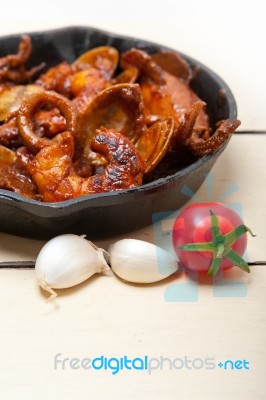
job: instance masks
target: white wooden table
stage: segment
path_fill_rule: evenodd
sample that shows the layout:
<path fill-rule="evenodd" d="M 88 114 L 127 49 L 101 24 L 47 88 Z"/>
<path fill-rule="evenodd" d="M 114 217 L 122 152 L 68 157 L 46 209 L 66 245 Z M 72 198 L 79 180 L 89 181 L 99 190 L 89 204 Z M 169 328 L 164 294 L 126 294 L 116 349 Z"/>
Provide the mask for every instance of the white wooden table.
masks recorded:
<path fill-rule="evenodd" d="M 266 267 L 262 265 L 252 267 L 252 273 L 248 275 L 234 268 L 227 273 L 225 285 L 232 291 L 221 290 L 206 280 L 194 283 L 183 274 L 178 274 L 160 283 L 144 287 L 126 284 L 113 277 L 111 273 L 96 277 L 72 289 L 62 290 L 55 302 L 45 303 L 47 296 L 37 287 L 33 269 L 0 269 L 0 397 L 5 400 L 58 398 L 63 399 L 139 399 L 262 400 L 266 398 L 265 378 L 266 336 Z M 96 3 L 89 6 L 86 2 L 76 1 L 75 6 L 60 2 L 37 10 L 26 0 L 14 8 L 6 4 L 1 12 L 0 34 L 70 25 L 91 25 L 160 42 L 180 50 L 202 61 L 223 77 L 233 90 L 239 106 L 239 116 L 242 121 L 241 131 L 266 131 L 265 102 L 266 85 L 264 77 L 266 68 L 265 54 L 261 55 L 265 33 L 261 1 L 248 2 L 222 2 L 226 9 L 215 12 L 213 2 L 206 0 L 200 3 L 195 1 L 178 6 L 176 1 L 166 0 L 160 7 L 155 5 L 152 16 L 148 11 L 148 6 L 139 1 L 126 5 L 120 1 L 103 2 L 106 12 Z M 236 134 L 212 170 L 213 183 L 211 196 L 214 201 L 234 183 L 239 188 L 223 201 L 228 204 L 241 203 L 245 223 L 257 234 L 256 238 L 249 238 L 248 255 L 250 261 L 266 260 L 265 245 L 266 195 L 265 191 L 266 173 L 266 134 Z M 154 369 L 150 371 L 124 370 L 114 375 L 111 370 L 73 369 L 66 362 L 65 369 L 54 369 L 55 356 L 59 353 L 61 358 L 127 357 L 131 358 L 148 356 Z M 34 260 L 45 242 L 32 240 L 0 233 L 0 261 Z M 128 237 L 154 242 L 154 228 L 150 226 L 138 231 L 129 233 Z M 242 360 L 242 369 L 219 368 L 218 362 Z M 209 358 L 216 364 L 214 369 L 198 368 Z M 105 248 L 118 238 L 111 238 L 96 243 Z M 196 194 L 206 201 L 206 184 Z M 186 301 L 180 301 L 176 293 L 191 293 Z M 180 367 L 186 360 L 194 368 Z M 163 229 L 171 229 L 171 221 L 167 221 Z M 232 287 L 232 281 L 238 281 L 238 289 Z M 80 12 L 82 3 L 87 11 Z M 175 359 L 175 368 L 169 369 Z"/>

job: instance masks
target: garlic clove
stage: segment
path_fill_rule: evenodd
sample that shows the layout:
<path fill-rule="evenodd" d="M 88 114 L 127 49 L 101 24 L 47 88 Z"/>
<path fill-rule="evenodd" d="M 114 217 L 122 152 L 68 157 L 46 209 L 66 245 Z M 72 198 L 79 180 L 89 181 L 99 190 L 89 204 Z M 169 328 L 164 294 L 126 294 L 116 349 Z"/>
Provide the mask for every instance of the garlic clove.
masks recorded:
<path fill-rule="evenodd" d="M 51 289 L 59 289 L 68 288 L 77 285 L 86 280 L 96 273 L 100 273 L 110 269 L 104 256 L 104 250 L 98 248 L 93 244 L 81 236 L 70 234 L 64 234 L 56 237 L 47 242 L 41 250 L 36 260 L 35 268 L 37 280 L 40 286 L 51 293 L 52 297 L 56 297 L 56 293 Z"/>
<path fill-rule="evenodd" d="M 151 283 L 159 281 L 169 276 L 178 270 L 178 265 L 177 261 L 173 256 L 163 249 L 153 244 L 144 241 L 133 239 L 125 239 L 118 241 L 111 245 L 108 251 L 110 256 L 110 265 L 115 274 L 124 280 L 134 283 Z"/>

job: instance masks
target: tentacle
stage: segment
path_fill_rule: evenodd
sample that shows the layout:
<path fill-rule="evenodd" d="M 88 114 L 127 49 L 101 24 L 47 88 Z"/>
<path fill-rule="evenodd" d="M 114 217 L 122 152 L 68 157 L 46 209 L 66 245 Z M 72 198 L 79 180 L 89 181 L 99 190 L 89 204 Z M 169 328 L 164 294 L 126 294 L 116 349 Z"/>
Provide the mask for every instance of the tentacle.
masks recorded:
<path fill-rule="evenodd" d="M 33 120 L 35 112 L 44 104 L 50 104 L 58 109 L 66 119 L 66 128 L 74 137 L 76 133 L 76 113 L 69 100 L 55 92 L 47 91 L 33 94 L 24 98 L 18 111 L 17 118 L 17 125 L 24 144 L 28 149 L 34 153 L 36 153 L 42 148 L 50 144 L 50 140 L 46 138 L 41 138 L 34 133 L 33 126 Z"/>
<path fill-rule="evenodd" d="M 96 135 L 91 144 L 92 150 L 101 154 L 105 157 L 108 162 L 108 166 L 106 168 L 104 173 L 103 186 L 104 190 L 110 190 L 133 187 L 141 184 L 142 182 L 144 168 L 144 164 L 136 148 L 129 139 L 125 137 L 113 129 L 107 129 L 102 127 L 102 128 L 98 130 Z"/>
<path fill-rule="evenodd" d="M 231 120 L 223 120 L 215 132 L 209 139 L 205 140 L 193 134 L 189 141 L 188 146 L 193 154 L 197 156 L 204 156 L 209 154 L 220 148 L 225 141 L 228 140 L 233 133 L 241 123 L 239 120 L 229 121 Z"/>
<path fill-rule="evenodd" d="M 142 97 L 140 88 L 138 84 L 119 84 L 110 87 L 100 92 L 89 104 L 83 112 L 79 114 L 79 125 L 80 127 L 77 139 L 75 155 L 75 159 L 84 157 L 90 165 L 97 167 L 106 165 L 106 160 L 92 151 L 90 146 L 92 139 L 95 135 L 96 130 L 103 126 L 114 129 L 124 135 L 135 143 L 141 136 L 146 129 L 145 122 Z"/>
<path fill-rule="evenodd" d="M 164 84 L 163 70 L 161 68 L 155 61 L 153 61 L 152 57 L 145 52 L 135 48 L 127 51 L 121 55 L 121 66 L 125 69 L 133 66 L 140 70 L 140 72 L 145 74 L 152 78 L 156 83 L 160 84 Z"/>
<path fill-rule="evenodd" d="M 202 101 L 198 101 L 193 104 L 193 105 L 190 111 L 186 112 L 184 116 L 183 120 L 176 130 L 175 140 L 174 141 L 173 148 L 177 148 L 179 146 L 183 146 L 187 144 L 190 140 L 191 136 L 192 136 L 196 121 L 200 113 L 203 109 L 205 107 L 206 103 Z"/>
<path fill-rule="evenodd" d="M 17 84 L 24 82 L 30 81 L 31 78 L 38 73 L 44 68 L 45 64 L 46 63 L 41 63 L 40 65 L 33 67 L 29 70 L 25 70 L 21 67 L 20 69 L 10 69 L 4 73 L 0 73 L 0 79 L 7 80 L 13 82 Z"/>
<path fill-rule="evenodd" d="M 30 166 L 30 171 L 41 195 L 43 201 L 50 202 L 57 202 L 89 194 L 105 192 L 111 190 L 116 190 L 128 188 L 140 185 L 142 181 L 144 165 L 135 147 L 130 140 L 112 129 L 101 128 L 97 133 L 91 144 L 93 151 L 97 151 L 105 157 L 109 163 L 102 175 L 96 174 L 88 178 L 84 178 L 77 175 L 74 170 L 72 161 L 74 149 L 74 144 L 72 135 L 67 132 L 60 134 L 53 140 L 51 145 L 43 148 L 34 158 Z"/>
<path fill-rule="evenodd" d="M 21 41 L 19 45 L 18 52 L 17 54 L 8 55 L 4 57 L 0 58 L 0 81 L 11 81 L 17 83 L 19 83 L 27 80 L 37 73 L 44 67 L 44 62 L 38 66 L 34 67 L 30 70 L 25 70 L 25 63 L 29 58 L 32 50 L 31 39 L 29 35 L 23 35 Z"/>
<path fill-rule="evenodd" d="M 170 117 L 174 118 L 178 132 L 179 126 L 183 132 L 180 135 L 181 140 L 177 140 L 177 143 L 182 143 L 182 136 L 189 137 L 189 129 L 192 125 L 199 131 L 209 131 L 209 119 L 202 106 L 204 103 L 189 86 L 189 82 L 192 73 L 186 62 L 174 53 L 169 52 L 163 53 L 159 53 L 155 56 L 151 56 L 141 50 L 133 49 L 122 54 L 122 66 L 133 66 L 139 69 L 141 75 L 140 84 L 144 105 L 144 112 L 147 122 L 156 118 L 164 119 Z M 200 103 L 194 108 L 195 103 Z"/>
<path fill-rule="evenodd" d="M 21 41 L 18 48 L 18 53 L 5 56 L 0 59 L 0 68 L 8 67 L 15 68 L 24 64 L 28 59 L 31 53 L 32 49 L 31 41 L 30 36 L 26 35 L 22 35 Z"/>

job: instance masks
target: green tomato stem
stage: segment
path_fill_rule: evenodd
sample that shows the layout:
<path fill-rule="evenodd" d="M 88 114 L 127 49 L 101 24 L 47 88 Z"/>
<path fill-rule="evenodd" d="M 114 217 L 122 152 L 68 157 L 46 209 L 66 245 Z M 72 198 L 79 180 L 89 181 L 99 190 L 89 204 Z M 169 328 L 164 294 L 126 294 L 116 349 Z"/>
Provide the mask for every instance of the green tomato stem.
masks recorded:
<path fill-rule="evenodd" d="M 213 256 L 212 262 L 210 267 L 208 271 L 208 275 L 212 276 L 216 275 L 219 270 L 223 256 L 229 260 L 234 263 L 234 265 L 249 273 L 250 271 L 249 267 L 247 263 L 239 254 L 234 251 L 231 247 L 241 236 L 248 232 L 254 237 L 257 236 L 253 234 L 250 228 L 242 224 L 226 234 L 222 234 L 220 230 L 220 226 L 218 218 L 216 214 L 210 209 L 211 223 L 212 241 L 208 242 L 190 243 L 176 248 L 187 251 L 208 252 L 212 252 Z"/>

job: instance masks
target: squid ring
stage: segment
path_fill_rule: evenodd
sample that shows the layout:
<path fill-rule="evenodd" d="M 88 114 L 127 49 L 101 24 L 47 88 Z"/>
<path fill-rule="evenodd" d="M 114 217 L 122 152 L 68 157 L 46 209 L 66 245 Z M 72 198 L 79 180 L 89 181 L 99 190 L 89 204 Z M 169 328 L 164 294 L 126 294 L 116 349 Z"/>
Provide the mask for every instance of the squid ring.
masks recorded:
<path fill-rule="evenodd" d="M 34 131 L 33 119 L 34 115 L 38 108 L 45 104 L 50 104 L 58 108 L 61 113 L 66 120 L 66 130 L 70 132 L 75 138 L 76 130 L 76 113 L 70 101 L 57 93 L 52 91 L 45 91 L 31 94 L 30 96 L 25 96 L 21 104 L 17 114 L 17 124 L 20 135 L 25 146 L 32 152 L 36 154 L 42 148 L 50 144 L 51 141 L 47 138 L 38 136 Z"/>

